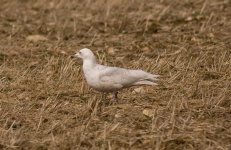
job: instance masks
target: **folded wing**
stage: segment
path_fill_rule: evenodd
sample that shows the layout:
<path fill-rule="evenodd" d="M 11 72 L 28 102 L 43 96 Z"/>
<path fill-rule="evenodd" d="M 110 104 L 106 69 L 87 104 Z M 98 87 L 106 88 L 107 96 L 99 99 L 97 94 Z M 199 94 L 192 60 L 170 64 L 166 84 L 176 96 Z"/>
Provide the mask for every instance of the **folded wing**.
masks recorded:
<path fill-rule="evenodd" d="M 108 67 L 104 66 L 100 72 L 99 77 L 99 79 L 101 83 L 122 88 L 124 88 L 137 85 L 158 85 L 154 82 L 158 80 L 159 75 L 154 75 L 141 70 L 132 70 L 115 67 Z"/>

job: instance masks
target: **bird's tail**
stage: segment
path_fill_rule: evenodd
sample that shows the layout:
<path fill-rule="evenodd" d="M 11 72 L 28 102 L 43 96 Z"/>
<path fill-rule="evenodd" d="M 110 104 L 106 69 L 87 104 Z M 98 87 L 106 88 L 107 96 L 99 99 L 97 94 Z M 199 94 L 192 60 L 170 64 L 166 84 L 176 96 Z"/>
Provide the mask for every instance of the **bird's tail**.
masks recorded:
<path fill-rule="evenodd" d="M 159 80 L 158 77 L 159 79 L 160 75 L 156 75 L 148 73 L 147 74 L 146 72 L 147 76 L 146 80 L 154 82 Z"/>
<path fill-rule="evenodd" d="M 158 84 L 151 81 L 145 80 L 141 81 L 139 81 L 134 84 L 135 85 L 158 85 Z"/>
<path fill-rule="evenodd" d="M 142 77 L 137 83 L 136 81 L 136 85 L 159 85 L 156 83 L 159 79 L 157 78 L 161 76 L 159 75 L 157 75 L 145 72 L 145 71 L 140 70 L 140 74 L 142 74 L 143 79 Z"/>

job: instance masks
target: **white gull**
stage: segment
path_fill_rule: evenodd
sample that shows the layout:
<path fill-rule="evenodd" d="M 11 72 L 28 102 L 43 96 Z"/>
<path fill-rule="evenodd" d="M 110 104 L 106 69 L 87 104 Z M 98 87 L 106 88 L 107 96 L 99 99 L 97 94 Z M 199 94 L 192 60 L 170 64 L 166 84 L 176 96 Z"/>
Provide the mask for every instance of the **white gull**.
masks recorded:
<path fill-rule="evenodd" d="M 157 75 L 151 74 L 141 70 L 134 70 L 115 67 L 106 66 L 98 64 L 95 56 L 91 50 L 87 48 L 83 48 L 73 56 L 78 57 L 83 60 L 83 69 L 84 75 L 89 86 L 98 91 L 103 92 L 113 92 L 113 100 L 117 102 L 117 94 L 119 90 L 133 86 L 144 85 L 156 85 L 158 84 L 154 82 L 158 80 L 159 75 Z"/>

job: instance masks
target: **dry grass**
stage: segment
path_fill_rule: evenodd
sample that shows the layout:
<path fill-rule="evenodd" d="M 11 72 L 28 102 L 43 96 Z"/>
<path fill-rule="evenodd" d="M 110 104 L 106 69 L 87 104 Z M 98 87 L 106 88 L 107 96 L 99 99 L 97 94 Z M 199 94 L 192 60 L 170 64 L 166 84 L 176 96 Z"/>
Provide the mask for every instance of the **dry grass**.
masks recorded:
<path fill-rule="evenodd" d="M 84 1 L 64 0 L 53 0 L 49 1 L 43 0 L 1 0 L 0 5 L 0 132 L 0 149 L 117 149 L 212 149 L 227 150 L 231 149 L 231 46 L 231 4 L 229 0 L 191 0 L 183 1 L 159 0 L 133 1 L 113 0 Z M 160 85 L 156 87 L 144 87 L 144 92 L 134 93 L 134 88 L 120 92 L 120 104 L 112 105 L 105 105 L 99 110 L 100 94 L 89 88 L 84 81 L 79 63 L 70 59 L 71 55 L 77 50 L 84 47 L 92 48 L 103 64 L 113 65 L 130 68 L 141 68 L 150 72 L 161 74 L 163 77 Z M 43 35 L 43 41 L 32 42 L 25 39 L 31 35 Z M 143 114 L 144 110 L 150 114 Z"/>

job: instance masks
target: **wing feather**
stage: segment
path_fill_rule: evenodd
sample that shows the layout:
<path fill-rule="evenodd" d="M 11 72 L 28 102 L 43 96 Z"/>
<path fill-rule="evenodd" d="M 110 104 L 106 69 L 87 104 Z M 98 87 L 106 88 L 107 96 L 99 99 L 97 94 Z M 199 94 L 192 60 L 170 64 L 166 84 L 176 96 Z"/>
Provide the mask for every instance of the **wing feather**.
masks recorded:
<path fill-rule="evenodd" d="M 113 85 L 119 85 L 124 88 L 124 87 L 128 87 L 133 85 L 137 85 L 136 82 L 144 80 L 146 80 L 150 74 L 147 73 L 141 70 L 132 70 L 115 67 L 109 67 L 103 66 L 102 70 L 101 70 L 99 75 L 99 79 L 101 82 L 106 84 L 107 83 Z"/>

